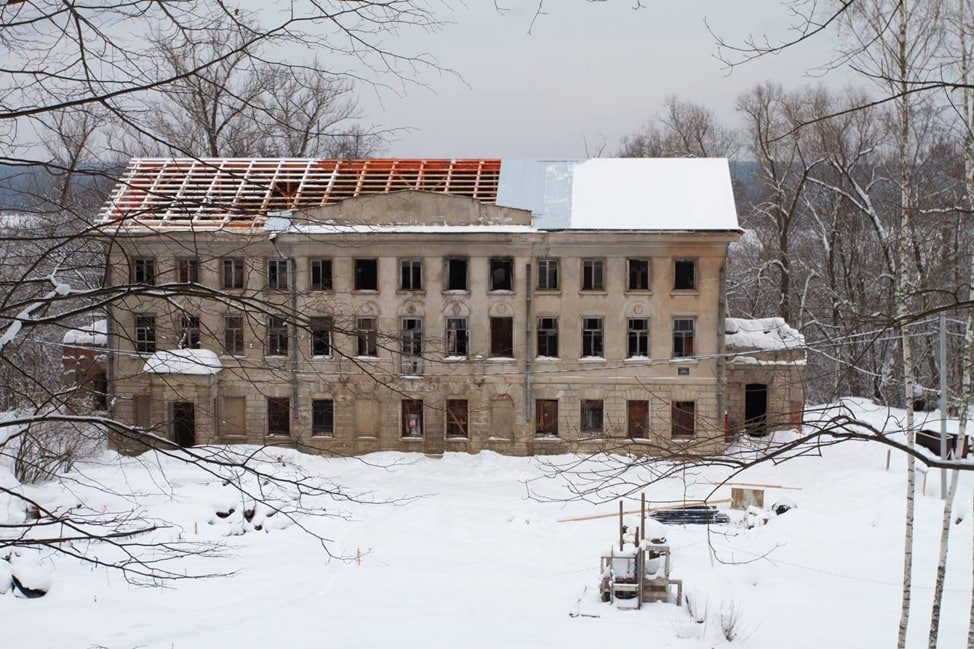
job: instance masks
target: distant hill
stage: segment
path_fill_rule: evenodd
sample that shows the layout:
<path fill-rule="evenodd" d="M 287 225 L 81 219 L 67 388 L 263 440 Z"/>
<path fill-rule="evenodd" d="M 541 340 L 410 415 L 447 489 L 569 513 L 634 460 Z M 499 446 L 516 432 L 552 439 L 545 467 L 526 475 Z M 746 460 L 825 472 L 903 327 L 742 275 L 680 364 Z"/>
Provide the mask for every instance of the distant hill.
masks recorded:
<path fill-rule="evenodd" d="M 60 184 L 61 172 L 45 165 L 22 165 L 0 164 L 0 211 L 11 211 L 42 212 L 51 210 L 56 201 L 56 193 Z M 85 196 L 89 200 L 99 203 L 104 200 L 123 167 L 118 165 L 91 165 L 73 177 L 73 192 L 75 196 Z"/>

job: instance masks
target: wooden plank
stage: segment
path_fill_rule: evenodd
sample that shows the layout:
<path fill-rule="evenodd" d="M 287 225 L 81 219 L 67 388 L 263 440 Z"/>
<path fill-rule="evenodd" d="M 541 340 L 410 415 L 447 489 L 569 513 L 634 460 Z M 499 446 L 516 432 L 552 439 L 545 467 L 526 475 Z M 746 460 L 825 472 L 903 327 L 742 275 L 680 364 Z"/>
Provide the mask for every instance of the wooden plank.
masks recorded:
<path fill-rule="evenodd" d="M 802 488 L 785 486 L 774 484 L 758 483 L 736 482 L 705 482 L 701 484 L 706 484 L 720 486 L 730 486 L 753 487 L 774 488 L 788 490 L 802 490 Z"/>
<path fill-rule="evenodd" d="M 731 499 L 717 499 L 719 500 L 697 501 L 688 501 L 678 504 L 647 508 L 649 512 L 679 509 L 689 506 L 704 506 L 718 504 L 729 503 Z M 613 513 L 597 514 L 559 519 L 555 522 L 576 522 L 608 518 L 618 516 L 620 512 L 611 512 Z M 639 514 L 642 510 L 631 510 L 621 512 L 624 515 Z"/>

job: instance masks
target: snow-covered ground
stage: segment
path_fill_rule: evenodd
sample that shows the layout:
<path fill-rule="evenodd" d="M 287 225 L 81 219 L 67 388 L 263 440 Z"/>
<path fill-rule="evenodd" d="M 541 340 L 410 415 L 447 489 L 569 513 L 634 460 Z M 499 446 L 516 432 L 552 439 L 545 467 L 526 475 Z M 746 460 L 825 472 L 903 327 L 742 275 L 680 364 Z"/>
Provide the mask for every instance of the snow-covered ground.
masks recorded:
<path fill-rule="evenodd" d="M 562 519 L 617 511 L 617 503 L 543 502 L 528 498 L 525 482 L 542 474 L 538 460 L 491 454 L 426 456 L 386 453 L 355 459 L 327 459 L 283 451 L 276 455 L 280 467 L 300 467 L 377 500 L 412 498 L 396 504 L 327 503 L 328 510 L 349 518 L 299 518 L 297 522 L 330 539 L 329 550 L 350 560 L 331 559 L 312 535 L 278 517 L 245 521 L 229 487 L 192 467 L 169 460 L 149 462 L 107 454 L 80 467 L 84 483 L 30 487 L 30 494 L 48 504 L 88 499 L 110 511 L 125 504 L 105 489 L 136 495 L 148 515 L 175 521 L 182 540 L 221 540 L 230 551 L 223 557 L 187 559 L 179 569 L 200 572 L 235 572 L 235 576 L 172 582 L 163 587 L 130 586 L 120 575 L 71 560 L 39 555 L 52 584 L 49 594 L 35 600 L 0 594 L 0 645 L 7 647 L 86 647 L 178 649 L 228 647 L 329 647 L 516 648 L 638 646 L 702 649 L 721 645 L 720 612 L 736 609 L 742 636 L 729 645 L 756 649 L 887 648 L 895 645 L 902 567 L 905 457 L 895 454 L 887 471 L 885 447 L 848 443 L 777 466 L 758 466 L 733 480 L 785 486 L 766 490 L 766 505 L 787 498 L 798 507 L 759 526 L 667 526 L 666 535 L 673 552 L 673 574 L 708 616 L 703 625 L 691 621 L 685 608 L 663 603 L 646 604 L 642 610 L 621 610 L 598 601 L 598 559 L 617 539 L 616 517 L 567 522 Z M 958 508 L 964 519 L 953 527 L 942 631 L 943 647 L 965 647 L 972 575 L 972 475 L 962 475 Z M 930 471 L 924 495 L 918 492 L 914 599 L 910 646 L 925 646 L 940 526 L 939 473 Z M 645 489 L 649 503 L 706 497 L 724 472 L 703 468 Z M 530 485 L 556 500 L 570 495 L 559 479 L 542 479 Z M 888 412 L 857 401 L 862 417 L 878 423 L 886 419 Z M 9 466 L 2 466 L 0 484 L 10 484 Z M 729 498 L 729 488 L 719 487 L 712 498 Z M 232 507 L 237 511 L 225 519 L 215 515 Z M 0 508 L 0 518 L 18 515 Z M 92 497 L 96 482 L 103 492 Z"/>

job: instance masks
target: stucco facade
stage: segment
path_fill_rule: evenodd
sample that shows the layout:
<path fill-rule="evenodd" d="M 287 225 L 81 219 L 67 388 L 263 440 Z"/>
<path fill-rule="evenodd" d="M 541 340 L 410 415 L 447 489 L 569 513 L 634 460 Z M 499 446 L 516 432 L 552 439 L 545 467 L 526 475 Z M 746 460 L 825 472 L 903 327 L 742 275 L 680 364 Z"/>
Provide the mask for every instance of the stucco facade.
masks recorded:
<path fill-rule="evenodd" d="M 530 211 L 440 192 L 407 190 L 355 196 L 333 204 L 272 214 L 252 228 L 158 227 L 133 223 L 106 236 L 113 285 L 141 285 L 112 309 L 110 331 L 112 400 L 117 418 L 182 443 L 236 442 L 285 444 L 323 453 L 360 454 L 379 450 L 497 452 L 523 455 L 606 449 L 619 452 L 695 454 L 720 452 L 725 441 L 725 409 L 740 405 L 725 393 L 728 368 L 723 352 L 722 280 L 727 246 L 740 235 L 737 229 L 542 228 Z M 181 347 L 215 351 L 219 366 L 200 371 L 146 369 L 152 354 Z"/>

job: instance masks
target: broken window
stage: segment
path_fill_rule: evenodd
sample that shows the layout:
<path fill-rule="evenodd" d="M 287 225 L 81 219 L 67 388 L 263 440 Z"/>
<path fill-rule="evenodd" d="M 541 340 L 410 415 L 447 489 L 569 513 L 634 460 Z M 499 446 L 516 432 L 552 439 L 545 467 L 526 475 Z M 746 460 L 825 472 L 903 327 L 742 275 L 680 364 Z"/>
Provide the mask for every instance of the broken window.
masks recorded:
<path fill-rule="evenodd" d="M 357 355 L 373 357 L 378 356 L 377 349 L 377 330 L 376 319 L 372 317 L 361 317 L 356 319 Z"/>
<path fill-rule="evenodd" d="M 628 357 L 632 358 L 637 357 L 648 357 L 648 319 L 644 318 L 630 318 L 628 321 Z"/>
<path fill-rule="evenodd" d="M 238 315 L 229 315 L 224 317 L 224 353 L 231 355 L 239 355 L 244 353 L 244 346 L 243 317 Z"/>
<path fill-rule="evenodd" d="M 267 288 L 272 289 L 288 289 L 288 260 L 284 259 L 273 259 L 267 261 Z"/>
<path fill-rule="evenodd" d="M 649 409 L 647 400 L 631 400 L 627 402 L 627 433 L 628 437 L 633 439 L 644 438 L 648 437 L 648 415 Z"/>
<path fill-rule="evenodd" d="M 354 286 L 356 291 L 373 291 L 378 290 L 378 259 L 354 259 L 354 270 L 355 274 L 354 281 Z"/>
<path fill-rule="evenodd" d="M 490 317 L 490 356 L 494 357 L 513 358 L 513 340 L 514 334 L 513 321 L 513 317 Z"/>
<path fill-rule="evenodd" d="M 155 260 L 151 258 L 137 258 L 133 260 L 132 281 L 137 284 L 151 285 L 155 285 Z"/>
<path fill-rule="evenodd" d="M 513 275 L 514 265 L 513 258 L 507 257 L 490 258 L 489 264 L 490 276 L 490 283 L 489 290 L 494 291 L 513 291 Z"/>
<path fill-rule="evenodd" d="M 312 402 L 312 422 L 311 435 L 317 437 L 334 435 L 334 401 L 331 399 L 314 399 Z"/>
<path fill-rule="evenodd" d="M 582 278 L 581 289 L 585 291 L 600 291 L 604 290 L 604 260 L 600 259 L 586 259 L 582 261 Z"/>
<path fill-rule="evenodd" d="M 693 290 L 696 288 L 695 283 L 695 270 L 696 262 L 693 260 L 676 260 L 674 263 L 674 290 Z"/>
<path fill-rule="evenodd" d="M 244 263 L 242 258 L 224 258 L 222 261 L 222 286 L 226 289 L 232 289 L 243 288 L 244 284 Z"/>
<path fill-rule="evenodd" d="M 310 328 L 311 350 L 312 356 L 327 357 L 331 356 L 333 322 L 331 317 L 323 316 L 310 317 Z"/>
<path fill-rule="evenodd" d="M 673 320 L 673 358 L 693 357 L 694 353 L 694 337 L 695 321 L 691 318 L 678 318 Z"/>
<path fill-rule="evenodd" d="M 135 348 L 137 352 L 150 354 L 156 352 L 155 317 L 150 315 L 137 315 L 135 318 Z"/>
<path fill-rule="evenodd" d="M 540 259 L 538 262 L 538 267 L 537 290 L 557 290 L 559 287 L 559 259 Z"/>
<path fill-rule="evenodd" d="M 445 263 L 446 290 L 454 291 L 467 291 L 467 275 L 468 259 L 464 257 L 456 257 L 454 258 L 446 258 Z"/>
<path fill-rule="evenodd" d="M 267 435 L 275 435 L 288 436 L 290 433 L 290 400 L 286 397 L 267 397 Z"/>
<path fill-rule="evenodd" d="M 465 399 L 448 399 L 446 403 L 446 436 L 455 438 L 462 437 L 468 437 L 468 401 Z"/>
<path fill-rule="evenodd" d="M 402 318 L 401 323 L 401 341 L 402 373 L 411 375 L 420 374 L 422 370 L 422 318 Z"/>
<path fill-rule="evenodd" d="M 288 352 L 288 325 L 285 318 L 276 316 L 269 316 L 267 326 L 267 356 L 286 356 Z"/>
<path fill-rule="evenodd" d="M 404 259 L 400 261 L 400 290 L 407 291 L 418 291 L 422 290 L 422 261 L 418 259 Z"/>
<path fill-rule="evenodd" d="M 555 317 L 539 317 L 537 323 L 537 355 L 547 357 L 558 357 L 558 319 Z"/>
<path fill-rule="evenodd" d="M 645 291 L 649 290 L 650 284 L 649 272 L 650 266 L 648 259 L 631 259 L 627 259 L 628 271 L 628 279 L 627 288 L 631 291 Z"/>
<path fill-rule="evenodd" d="M 414 399 L 402 399 L 402 436 L 408 438 L 421 438 L 423 435 L 423 401 Z"/>
<path fill-rule="evenodd" d="M 690 439 L 694 437 L 695 433 L 695 402 L 691 401 L 676 401 L 672 403 L 671 414 L 671 437 L 674 439 Z"/>
<path fill-rule="evenodd" d="M 446 355 L 454 357 L 466 357 L 468 352 L 468 339 L 467 318 L 463 317 L 449 317 L 447 321 Z"/>
<path fill-rule="evenodd" d="M 558 401 L 551 399 L 540 399 L 535 402 L 536 426 L 536 436 L 558 436 Z"/>
<path fill-rule="evenodd" d="M 603 349 L 603 319 L 600 317 L 584 317 L 582 320 L 582 357 L 602 357 L 604 352 Z"/>
<path fill-rule="evenodd" d="M 178 347 L 188 349 L 199 349 L 201 344 L 200 337 L 200 320 L 198 316 L 189 315 L 183 314 L 180 319 L 180 327 Z"/>
<path fill-rule="evenodd" d="M 332 290 L 333 286 L 332 281 L 332 259 L 311 259 L 310 264 L 311 279 L 310 284 L 311 290 L 322 290 L 327 291 Z"/>
<path fill-rule="evenodd" d="M 180 283 L 198 283 L 199 279 L 199 263 L 197 258 L 182 258 L 176 260 L 176 280 Z"/>
<path fill-rule="evenodd" d="M 583 433 L 595 434 L 603 432 L 603 400 L 582 399 L 580 407 L 580 428 Z"/>

